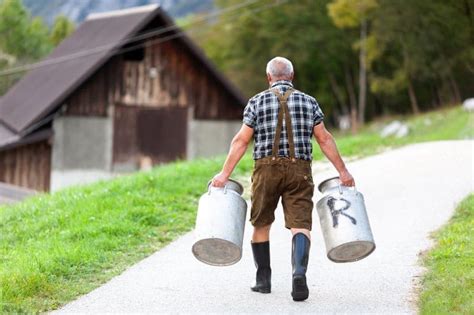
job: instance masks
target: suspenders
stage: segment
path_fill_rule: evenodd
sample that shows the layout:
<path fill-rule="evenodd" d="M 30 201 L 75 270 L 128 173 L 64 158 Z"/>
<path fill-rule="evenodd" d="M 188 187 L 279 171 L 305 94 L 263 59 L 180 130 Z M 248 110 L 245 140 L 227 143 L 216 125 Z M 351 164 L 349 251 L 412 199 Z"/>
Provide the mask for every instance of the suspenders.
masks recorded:
<path fill-rule="evenodd" d="M 290 156 L 291 161 L 294 162 L 295 160 L 295 151 L 291 118 L 287 103 L 288 98 L 292 94 L 294 90 L 290 87 L 282 96 L 277 89 L 270 90 L 277 96 L 279 103 L 279 110 L 277 127 L 275 135 L 273 147 L 272 152 L 272 159 L 275 160 L 278 156 L 279 147 L 281 135 L 281 131 L 283 122 L 283 118 L 285 118 L 285 123 L 289 146 Z"/>

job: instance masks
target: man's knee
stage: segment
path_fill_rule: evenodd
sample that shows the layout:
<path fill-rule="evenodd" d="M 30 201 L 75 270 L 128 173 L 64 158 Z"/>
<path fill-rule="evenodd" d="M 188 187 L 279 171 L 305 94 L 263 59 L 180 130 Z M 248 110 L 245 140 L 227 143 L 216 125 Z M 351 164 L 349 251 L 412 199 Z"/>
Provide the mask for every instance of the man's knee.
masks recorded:
<path fill-rule="evenodd" d="M 270 230 L 271 226 L 271 224 L 267 225 L 261 226 L 254 226 L 254 231 L 263 232 L 268 232 Z"/>
<path fill-rule="evenodd" d="M 252 240 L 254 242 L 261 242 L 268 241 L 269 239 L 269 232 L 271 227 L 271 223 L 270 225 L 258 226 L 254 226 L 254 228 Z"/>
<path fill-rule="evenodd" d="M 292 235 L 294 235 L 298 233 L 301 233 L 305 234 L 308 238 L 309 239 L 311 240 L 310 230 L 301 228 L 291 228 Z"/>

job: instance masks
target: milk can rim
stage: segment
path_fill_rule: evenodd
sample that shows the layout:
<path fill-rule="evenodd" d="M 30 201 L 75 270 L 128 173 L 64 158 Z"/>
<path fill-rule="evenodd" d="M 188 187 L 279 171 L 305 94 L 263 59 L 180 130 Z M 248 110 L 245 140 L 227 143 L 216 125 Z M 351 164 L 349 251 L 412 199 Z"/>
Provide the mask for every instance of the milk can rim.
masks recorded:
<path fill-rule="evenodd" d="M 238 186 L 239 190 L 240 191 L 235 191 L 240 195 L 242 195 L 244 191 L 244 188 L 242 184 L 236 180 L 229 178 L 228 181 L 234 183 Z M 212 182 L 212 180 L 209 180 L 207 186 L 209 188 Z"/>
<path fill-rule="evenodd" d="M 327 178 L 329 179 L 324 180 L 318 184 L 318 191 L 322 193 L 323 193 L 322 190 L 322 186 L 328 182 L 336 179 L 340 179 L 339 176 L 334 176 L 336 177 Z"/>

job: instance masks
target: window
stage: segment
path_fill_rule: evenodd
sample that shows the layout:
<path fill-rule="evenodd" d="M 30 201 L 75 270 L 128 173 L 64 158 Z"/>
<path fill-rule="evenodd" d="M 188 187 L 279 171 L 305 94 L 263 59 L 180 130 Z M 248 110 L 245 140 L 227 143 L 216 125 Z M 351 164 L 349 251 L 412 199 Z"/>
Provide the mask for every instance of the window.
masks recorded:
<path fill-rule="evenodd" d="M 126 52 L 123 55 L 124 60 L 127 61 L 133 61 L 138 62 L 143 60 L 145 55 L 145 49 L 142 47 L 138 47 L 134 49 Z"/>

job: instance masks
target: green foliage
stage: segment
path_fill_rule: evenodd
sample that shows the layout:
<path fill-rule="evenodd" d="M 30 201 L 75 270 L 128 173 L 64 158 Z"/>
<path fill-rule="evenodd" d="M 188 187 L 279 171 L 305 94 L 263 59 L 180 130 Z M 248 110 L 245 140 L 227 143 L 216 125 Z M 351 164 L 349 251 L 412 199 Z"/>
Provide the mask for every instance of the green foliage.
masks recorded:
<path fill-rule="evenodd" d="M 48 42 L 49 32 L 47 27 L 41 18 L 35 17 L 28 26 L 27 31 L 28 40 L 24 44 L 27 53 L 23 56 L 25 59 L 29 59 L 36 60 L 47 54 L 51 51 L 52 47 Z"/>
<path fill-rule="evenodd" d="M 49 51 L 51 47 L 48 42 L 48 28 L 40 18 L 32 18 L 23 6 L 20 0 L 4 0 L 0 5 L 0 50 L 8 54 L 10 54 L 22 59 L 36 59 L 42 56 Z"/>
<path fill-rule="evenodd" d="M 38 17 L 32 18 L 30 14 L 22 4 L 21 0 L 4 0 L 0 2 L 0 70 L 33 62 L 47 55 L 53 48 L 57 44 L 66 36 L 72 32 L 74 27 L 65 17 L 58 17 L 51 31 L 41 18 Z M 23 73 L 17 73 L 0 77 L 0 95 L 2 95 L 21 77 Z"/>
<path fill-rule="evenodd" d="M 57 16 L 55 20 L 52 28 L 50 34 L 50 40 L 53 46 L 57 46 L 62 40 L 70 35 L 74 30 L 74 24 L 66 17 L 62 15 L 58 16 Z"/>
<path fill-rule="evenodd" d="M 328 4 L 328 12 L 330 16 L 336 25 L 341 28 L 349 28 L 358 27 L 361 23 L 362 20 L 367 19 L 371 14 L 378 6 L 377 0 L 360 0 L 356 1 L 350 0 L 334 0 L 333 2 Z"/>
<path fill-rule="evenodd" d="M 372 91 L 379 94 L 386 93 L 390 95 L 397 92 L 406 87 L 407 83 L 407 75 L 405 71 L 401 68 L 395 70 L 391 77 L 372 75 L 371 85 L 370 86 Z"/>
<path fill-rule="evenodd" d="M 454 215 L 446 226 L 436 233 L 435 237 L 437 244 L 425 257 L 424 262 L 429 270 L 423 277 L 423 290 L 421 294 L 420 305 L 420 314 L 474 314 L 474 194 L 470 194 L 458 207 Z"/>
<path fill-rule="evenodd" d="M 276 2 L 269 0 L 264 0 L 236 14 L 225 14 L 211 21 L 206 33 L 196 38 L 216 64 L 249 96 L 266 88 L 265 65 L 273 56 L 280 55 L 289 58 L 295 65 L 295 87 L 317 97 L 330 123 L 335 124 L 337 116 L 348 113 L 357 105 L 359 62 L 358 52 L 364 44 L 368 86 L 366 117 L 372 118 L 385 114 L 400 114 L 414 110 L 416 105 L 422 110 L 430 110 L 448 103 L 455 104 L 474 94 L 472 79 L 474 72 L 474 21 L 472 1 L 464 0 L 416 0 L 366 0 L 362 1 L 330 0 L 312 1 L 308 0 L 280 1 L 280 5 L 269 7 Z M 367 20 L 367 38 L 361 43 L 360 28 L 362 18 Z M 221 8 L 237 3 L 232 0 L 221 0 L 216 3 Z"/>
<path fill-rule="evenodd" d="M 301 1 L 290 1 L 276 7 L 268 7 L 260 10 L 251 6 L 248 11 L 243 11 L 237 16 L 222 15 L 214 24 L 210 25 L 204 43 L 205 50 L 224 72 L 249 96 L 258 92 L 267 87 L 265 68 L 267 62 L 276 55 L 284 56 L 292 60 L 295 67 L 295 83 L 297 88 L 315 95 L 324 108 L 326 114 L 330 114 L 336 107 L 328 78 L 331 74 L 340 88 L 344 89 L 346 72 L 352 72 L 355 67 L 348 61 L 354 59 L 354 53 L 351 47 L 353 34 L 342 31 L 336 28 L 326 13 L 325 1 L 299 0 Z M 232 4 L 232 1 L 222 1 L 218 3 L 224 7 Z M 267 5 L 275 2 L 266 0 L 261 3 Z"/>
<path fill-rule="evenodd" d="M 467 1 L 432 1 L 380 0 L 380 6 L 376 13 L 373 26 L 373 33 L 379 44 L 379 48 L 382 52 L 372 76 L 372 91 L 377 94 L 393 95 L 407 88 L 409 84 L 422 91 L 422 84 L 430 84 L 438 93 L 438 102 L 451 103 L 461 101 L 461 96 L 459 78 L 472 76 L 473 70 L 465 71 L 473 60 L 469 57 L 474 43 L 472 20 L 472 5 Z M 472 96 L 472 88 L 467 88 L 464 96 Z M 420 92 L 414 92 L 415 96 L 419 98 Z"/>

